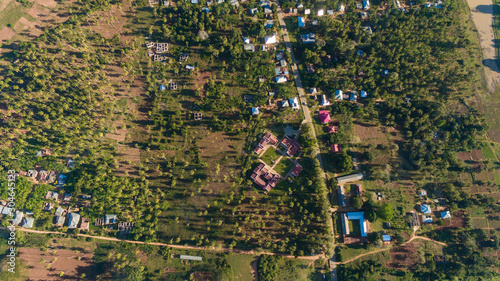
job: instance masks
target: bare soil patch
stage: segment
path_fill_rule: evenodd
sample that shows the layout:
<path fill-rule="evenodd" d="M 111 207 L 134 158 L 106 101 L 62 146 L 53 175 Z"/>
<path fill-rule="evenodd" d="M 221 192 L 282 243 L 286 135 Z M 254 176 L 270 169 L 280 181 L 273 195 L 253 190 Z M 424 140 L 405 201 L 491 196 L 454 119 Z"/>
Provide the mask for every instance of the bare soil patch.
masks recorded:
<path fill-rule="evenodd" d="M 412 266 L 417 263 L 418 259 L 416 252 L 416 247 L 419 242 L 418 241 L 414 241 L 403 246 L 395 247 L 389 250 L 390 255 L 391 257 L 390 261 L 386 261 L 386 266 L 390 268 L 397 269 L 406 269 Z"/>
<path fill-rule="evenodd" d="M 7 27 L 5 27 L 1 30 L 0 31 L 0 43 L 4 43 L 8 40 L 12 39 L 16 34 L 17 33 L 13 30 Z"/>
<path fill-rule="evenodd" d="M 36 0 L 36 4 L 37 3 L 43 6 L 50 8 L 55 8 L 57 6 L 57 2 L 54 0 Z"/>
<path fill-rule="evenodd" d="M 29 275 L 29 280 L 59 280 L 78 279 L 84 272 L 87 278 L 94 276 L 92 275 L 95 270 L 92 261 L 93 254 L 89 253 L 85 253 L 68 250 L 58 250 L 54 255 L 50 252 L 43 252 L 39 249 L 31 248 L 20 248 L 19 252 L 19 256 L 28 267 Z M 60 272 L 65 272 L 62 277 L 59 276 Z"/>
<path fill-rule="evenodd" d="M 42 17 L 46 16 L 49 12 L 49 11 L 47 8 L 40 5 L 36 3 L 34 3 L 34 4 L 29 11 L 28 14 L 36 18 Z"/>
<path fill-rule="evenodd" d="M 380 127 L 372 126 L 367 125 L 355 124 L 355 135 L 359 137 L 362 141 L 373 140 L 377 139 L 378 140 L 383 140 L 378 142 L 376 143 L 387 143 L 387 138 L 385 134 L 382 131 Z"/>
<path fill-rule="evenodd" d="M 458 152 L 457 154 L 457 158 L 463 161 L 471 160 L 471 157 L 469 152 L 464 151 L 462 152 Z"/>
<path fill-rule="evenodd" d="M 116 132 L 116 134 L 111 133 L 107 133 L 106 136 L 107 138 L 119 141 L 120 142 L 124 142 L 126 137 L 127 130 L 123 129 L 118 129 Z"/>
<path fill-rule="evenodd" d="M 480 161 L 484 159 L 483 158 L 482 151 L 478 149 L 475 149 L 471 151 L 471 156 L 472 160 L 476 161 Z"/>

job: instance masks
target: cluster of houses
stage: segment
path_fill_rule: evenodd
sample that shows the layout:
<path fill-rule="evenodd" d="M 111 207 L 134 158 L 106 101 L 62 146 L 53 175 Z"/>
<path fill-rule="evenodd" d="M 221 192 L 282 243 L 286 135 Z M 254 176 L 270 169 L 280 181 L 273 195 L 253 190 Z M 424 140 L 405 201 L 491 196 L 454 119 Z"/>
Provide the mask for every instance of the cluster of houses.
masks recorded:
<path fill-rule="evenodd" d="M 25 213 L 21 211 L 17 210 L 14 213 L 14 209 L 7 206 L 0 206 L 0 213 L 6 217 L 13 217 L 10 225 L 14 225 L 18 226 L 19 225 L 26 228 L 32 228 L 34 223 L 34 219 L 32 216 L 34 215 L 30 212 Z"/>
<path fill-rule="evenodd" d="M 154 61 L 162 61 L 166 59 L 165 53 L 168 51 L 168 43 L 160 43 L 148 42 L 147 41 L 146 46 L 148 50 L 148 56 L 153 58 Z"/>
<path fill-rule="evenodd" d="M 287 136 L 286 135 L 280 143 L 278 138 L 269 132 L 265 132 L 263 136 L 257 145 L 254 151 L 258 156 L 269 146 L 277 149 L 278 142 L 285 149 L 284 151 L 288 157 L 293 157 L 302 147 L 294 140 Z M 264 163 L 260 163 L 254 170 L 251 176 L 251 180 L 265 191 L 269 191 L 276 186 L 277 182 L 281 177 L 279 174 L 274 174 L 268 169 Z M 295 163 L 294 167 L 290 171 L 290 175 L 296 177 L 302 172 L 303 168 L 299 163 Z"/>
<path fill-rule="evenodd" d="M 347 100 L 356 102 L 358 98 L 358 94 L 356 91 L 352 91 L 344 93 L 342 90 L 336 90 L 334 94 L 336 100 L 340 101 L 341 100 Z M 360 96 L 361 98 L 365 98 L 368 97 L 368 92 L 367 92 L 363 90 L 361 91 L 360 92 Z"/>

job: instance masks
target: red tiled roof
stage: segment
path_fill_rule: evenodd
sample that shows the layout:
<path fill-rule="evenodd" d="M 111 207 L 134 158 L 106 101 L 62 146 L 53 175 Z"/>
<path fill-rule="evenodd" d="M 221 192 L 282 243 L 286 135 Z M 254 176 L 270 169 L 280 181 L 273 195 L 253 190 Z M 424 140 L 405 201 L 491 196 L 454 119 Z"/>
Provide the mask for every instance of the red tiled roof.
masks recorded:
<path fill-rule="evenodd" d="M 293 156 L 300 148 L 300 144 L 299 146 L 296 142 L 293 146 L 288 149 L 287 153 L 290 157 L 294 157 Z"/>
<path fill-rule="evenodd" d="M 288 148 L 289 146 L 293 144 L 294 141 L 290 138 L 287 135 L 282 141 L 281 143 L 283 146 Z"/>
<path fill-rule="evenodd" d="M 300 174 L 303 169 L 303 167 L 299 164 L 297 164 L 293 169 L 291 173 L 293 174 L 291 175 L 298 176 Z"/>
<path fill-rule="evenodd" d="M 254 150 L 254 151 L 256 154 L 260 154 L 261 153 L 263 149 L 262 146 L 258 145 Z"/>

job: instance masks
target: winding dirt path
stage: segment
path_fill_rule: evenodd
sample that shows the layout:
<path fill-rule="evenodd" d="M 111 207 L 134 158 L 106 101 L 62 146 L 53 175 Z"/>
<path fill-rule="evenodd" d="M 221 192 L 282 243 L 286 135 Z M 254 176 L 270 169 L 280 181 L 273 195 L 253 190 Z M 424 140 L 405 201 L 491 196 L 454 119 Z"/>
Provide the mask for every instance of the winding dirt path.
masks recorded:
<path fill-rule="evenodd" d="M 370 252 L 362 254 L 359 255 L 346 261 L 340 262 L 336 262 L 336 264 L 346 264 L 356 260 L 360 258 L 365 256 L 374 254 L 392 249 L 390 248 L 383 248 L 385 249 L 380 249 Z M 442 242 L 437 241 L 427 237 L 419 236 L 413 236 L 411 239 L 404 243 L 399 246 L 404 246 L 407 244 L 408 244 L 417 239 L 420 239 L 432 242 L 443 246 L 447 246 L 447 244 Z"/>
<path fill-rule="evenodd" d="M 79 234 L 76 236 L 84 237 L 88 237 L 96 239 L 111 241 L 131 243 L 134 244 L 145 244 L 159 246 L 165 246 L 173 248 L 181 249 L 185 249 L 205 251 L 226 252 L 230 252 L 239 254 L 256 255 L 266 254 L 267 255 L 274 255 L 292 259 L 315 260 L 325 257 L 324 254 L 312 256 L 300 256 L 296 257 L 294 256 L 276 253 L 268 252 L 256 252 L 253 250 L 248 251 L 237 249 L 230 249 L 225 247 L 219 248 L 214 247 L 210 248 L 191 246 L 174 245 L 158 242 L 153 242 L 147 243 L 140 241 L 136 241 L 109 237 L 99 236 L 95 236 L 84 234 Z M 71 234 L 59 232 L 51 231 L 41 231 L 19 227 L 16 227 L 16 230 L 29 233 L 48 234 L 71 235 Z M 1 227 L 3 229 L 7 228 Z"/>

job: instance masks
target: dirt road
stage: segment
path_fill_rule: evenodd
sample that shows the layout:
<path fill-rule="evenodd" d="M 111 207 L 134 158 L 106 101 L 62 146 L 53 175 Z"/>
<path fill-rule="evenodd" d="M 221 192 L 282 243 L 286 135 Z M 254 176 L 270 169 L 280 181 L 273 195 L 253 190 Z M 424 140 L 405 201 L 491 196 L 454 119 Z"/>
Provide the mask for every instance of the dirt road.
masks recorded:
<path fill-rule="evenodd" d="M 173 248 L 181 249 L 194 250 L 206 251 L 223 252 L 229 252 L 241 254 L 256 255 L 264 254 L 269 255 L 275 255 L 293 259 L 294 258 L 306 260 L 316 260 L 324 257 L 324 255 L 308 256 L 301 256 L 297 257 L 289 255 L 273 253 L 269 252 L 256 252 L 252 250 L 248 251 L 237 249 L 231 249 L 223 247 L 219 248 L 207 248 L 203 247 L 189 246 L 175 245 L 157 242 L 153 242 L 147 243 L 140 241 L 136 241 L 100 236 L 95 236 L 83 234 L 79 234 L 76 236 L 85 237 L 89 237 L 95 239 L 111 241 L 131 243 L 134 244 L 146 244 L 158 246 L 165 246 Z M 23 228 L 21 227 L 16 227 L 16 230 L 29 233 L 48 234 L 71 235 L 71 234 L 59 232 L 51 231 L 41 231 Z"/>
<path fill-rule="evenodd" d="M 496 51 L 495 44 L 496 44 L 493 27 L 493 4 L 492 0 L 467 0 L 467 2 L 471 11 L 471 16 L 478 33 L 480 43 L 483 53 L 483 64 L 484 66 L 488 89 L 492 93 L 495 89 L 497 84 L 500 84 L 500 71 L 497 62 Z"/>
<path fill-rule="evenodd" d="M 359 255 L 353 258 L 346 261 L 340 262 L 335 263 L 337 264 L 346 264 L 358 259 L 362 257 L 374 254 L 392 249 L 390 248 L 383 248 L 385 249 L 380 249 L 370 252 Z M 437 241 L 426 237 L 420 236 L 413 236 L 411 239 L 404 243 L 399 246 L 403 246 L 412 242 L 413 240 L 420 239 L 432 242 L 443 246 L 447 246 L 447 244 L 442 242 Z"/>

